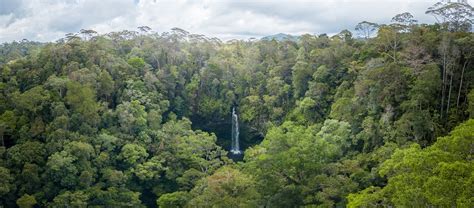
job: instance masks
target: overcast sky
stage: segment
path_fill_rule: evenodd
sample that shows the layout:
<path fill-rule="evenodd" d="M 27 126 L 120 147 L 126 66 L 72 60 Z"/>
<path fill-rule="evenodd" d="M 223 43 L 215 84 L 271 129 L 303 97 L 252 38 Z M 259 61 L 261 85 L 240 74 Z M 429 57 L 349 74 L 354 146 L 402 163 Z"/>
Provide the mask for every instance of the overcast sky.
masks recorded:
<path fill-rule="evenodd" d="M 233 39 L 246 39 L 252 37 L 258 38 L 264 36 L 279 33 L 286 33 L 298 35 L 303 33 L 318 34 L 323 33 L 334 34 L 344 29 L 352 30 L 357 23 L 364 20 L 379 23 L 387 23 L 395 15 L 407 11 L 413 14 L 419 22 L 430 23 L 434 21 L 433 17 L 424 14 L 427 8 L 434 4 L 436 0 L 276 0 L 242 0 L 238 1 L 224 0 L 0 0 L 0 43 L 9 41 L 26 39 L 38 41 L 54 41 L 71 32 L 77 32 L 81 29 L 92 29 L 102 33 L 127 29 L 135 30 L 137 26 L 145 25 L 160 33 L 178 27 L 193 33 L 216 37 L 226 40 Z"/>

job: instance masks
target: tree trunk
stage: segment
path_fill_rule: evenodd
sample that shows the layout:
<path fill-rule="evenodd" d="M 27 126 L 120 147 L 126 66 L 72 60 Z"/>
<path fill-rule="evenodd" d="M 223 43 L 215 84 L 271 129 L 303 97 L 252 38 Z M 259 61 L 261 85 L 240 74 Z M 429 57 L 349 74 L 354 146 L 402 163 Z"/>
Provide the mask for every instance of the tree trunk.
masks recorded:
<path fill-rule="evenodd" d="M 445 51 L 443 57 L 443 61 L 442 82 L 441 99 L 440 113 L 440 117 L 441 119 L 443 118 L 444 106 L 445 88 L 446 78 L 446 70 L 447 64 L 446 57 L 446 53 Z"/>
<path fill-rule="evenodd" d="M 449 90 L 448 94 L 447 101 L 446 116 L 449 117 L 450 100 L 451 96 L 452 86 L 453 77 L 453 73 L 451 73 L 450 77 Z"/>
<path fill-rule="evenodd" d="M 460 107 L 459 106 L 460 98 L 462 89 L 463 79 L 464 74 L 466 66 L 467 66 L 468 62 L 469 61 L 466 61 L 463 66 L 461 75 L 459 88 L 457 98 L 456 108 Z"/>
<path fill-rule="evenodd" d="M 397 52 L 398 44 L 397 33 L 395 33 L 393 48 L 393 57 L 395 64 L 397 61 Z"/>
<path fill-rule="evenodd" d="M 5 146 L 4 139 L 4 135 L 6 130 L 6 126 L 1 125 L 0 128 L 0 137 L 2 146 Z"/>

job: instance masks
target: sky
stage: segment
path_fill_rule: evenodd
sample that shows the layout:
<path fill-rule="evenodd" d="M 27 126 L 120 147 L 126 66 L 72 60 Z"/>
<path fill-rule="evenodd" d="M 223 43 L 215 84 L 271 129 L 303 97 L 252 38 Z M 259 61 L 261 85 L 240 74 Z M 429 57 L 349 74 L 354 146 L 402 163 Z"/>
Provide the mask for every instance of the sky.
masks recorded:
<path fill-rule="evenodd" d="M 272 0 L 154 0 L 0 0 L 0 43 L 25 39 L 44 42 L 54 41 L 63 37 L 68 33 L 77 32 L 81 29 L 92 29 L 102 34 L 113 31 L 134 30 L 139 26 L 145 25 L 160 33 L 168 31 L 175 26 L 195 34 L 201 34 L 211 37 L 216 37 L 223 40 L 256 38 L 279 33 L 285 33 L 295 35 L 308 34 L 335 34 L 344 29 L 352 30 L 358 22 L 367 21 L 378 23 L 388 23 L 397 14 L 410 11 L 420 23 L 434 23 L 434 17 L 425 14 L 426 9 L 436 3 L 436 0 Z"/>

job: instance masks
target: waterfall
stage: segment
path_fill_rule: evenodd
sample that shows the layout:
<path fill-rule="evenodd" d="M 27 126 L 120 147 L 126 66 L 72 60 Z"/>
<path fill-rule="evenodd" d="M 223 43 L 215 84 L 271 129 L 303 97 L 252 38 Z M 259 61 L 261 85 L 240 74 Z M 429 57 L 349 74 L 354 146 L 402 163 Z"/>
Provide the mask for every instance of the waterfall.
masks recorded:
<path fill-rule="evenodd" d="M 231 148 L 230 152 L 233 154 L 241 154 L 239 142 L 239 128 L 238 117 L 235 111 L 235 107 L 233 107 L 232 112 L 232 141 Z"/>

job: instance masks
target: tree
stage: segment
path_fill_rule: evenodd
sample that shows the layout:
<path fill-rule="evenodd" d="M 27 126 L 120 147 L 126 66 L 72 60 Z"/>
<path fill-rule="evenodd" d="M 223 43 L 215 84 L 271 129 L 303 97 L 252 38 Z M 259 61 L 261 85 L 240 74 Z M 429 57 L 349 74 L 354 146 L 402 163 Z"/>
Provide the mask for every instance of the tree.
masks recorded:
<path fill-rule="evenodd" d="M 257 182 L 257 189 L 264 200 L 262 203 L 266 206 L 276 207 L 302 205 L 313 205 L 325 203 L 339 204 L 344 197 L 338 198 L 333 200 L 329 197 L 315 196 L 316 192 L 323 192 L 317 187 L 337 186 L 338 183 L 348 184 L 347 189 L 352 190 L 353 185 L 343 177 L 333 175 L 325 177 L 328 172 L 325 172 L 324 167 L 340 158 L 350 145 L 350 127 L 348 123 L 334 120 L 326 120 L 320 130 L 314 126 L 307 127 L 290 122 L 285 122 L 281 126 L 270 128 L 267 133 L 264 141 L 257 146 L 253 147 L 246 151 L 245 159 L 246 163 L 244 167 L 247 173 L 252 174 L 255 178 Z M 344 196 L 349 193 L 347 190 L 328 190 L 327 195 L 334 191 L 343 193 Z"/>
<path fill-rule="evenodd" d="M 54 154 L 49 157 L 47 164 L 49 174 L 51 179 L 59 184 L 60 186 L 65 187 L 72 188 L 76 186 L 78 181 L 78 177 L 79 171 L 74 162 L 78 159 L 73 156 L 69 155 L 66 151 L 62 151 Z"/>
<path fill-rule="evenodd" d="M 320 130 L 316 135 L 318 137 L 332 146 L 331 151 L 335 151 L 330 154 L 325 155 L 326 157 L 331 158 L 331 155 L 334 154 L 334 156 L 342 156 L 343 151 L 347 151 L 350 145 L 351 141 L 351 135 L 350 126 L 347 122 L 330 119 L 324 121 L 324 123 Z"/>
<path fill-rule="evenodd" d="M 39 115 L 37 114 L 41 112 L 41 111 L 47 104 L 48 100 L 50 99 L 50 95 L 48 91 L 43 88 L 43 86 L 37 86 L 35 87 L 30 89 L 21 94 L 15 96 L 15 102 L 19 110 L 21 110 L 25 112 L 29 112 L 29 114 L 25 114 L 31 117 L 32 118 Z"/>
<path fill-rule="evenodd" d="M 114 84 L 115 84 L 110 74 L 105 70 L 104 70 L 99 74 L 98 81 L 98 85 L 97 89 L 98 95 L 99 96 L 105 99 L 105 101 L 109 101 L 109 99 L 114 91 Z"/>
<path fill-rule="evenodd" d="M 44 165 L 45 161 L 45 156 L 47 156 L 46 147 L 45 149 L 44 144 L 37 141 L 28 141 L 23 143 L 15 145 L 7 149 L 7 160 L 10 166 L 20 168 L 24 166 L 25 164 L 29 163 L 33 164 Z"/>
<path fill-rule="evenodd" d="M 97 32 L 91 29 L 82 29 L 80 30 L 80 34 L 84 35 L 83 36 L 84 41 L 85 40 L 89 40 L 90 39 L 95 35 L 97 35 Z"/>
<path fill-rule="evenodd" d="M 292 67 L 293 72 L 292 73 L 292 80 L 294 91 L 294 98 L 298 98 L 302 97 L 308 88 L 308 83 L 311 78 L 312 72 L 311 66 L 310 66 L 306 60 L 306 57 L 304 47 L 300 48 L 298 52 L 298 56 L 296 64 Z"/>
<path fill-rule="evenodd" d="M 428 8 L 425 14 L 430 14 L 434 16 L 439 24 L 442 24 L 443 27 L 450 31 L 470 31 L 473 23 L 474 12 L 474 8 L 473 8 L 468 4 L 464 2 L 441 1 Z"/>
<path fill-rule="evenodd" d="M 358 23 L 355 28 L 355 29 L 360 35 L 366 39 L 366 40 L 370 38 L 373 32 L 377 30 L 378 26 L 378 24 L 365 21 Z"/>
<path fill-rule="evenodd" d="M 349 30 L 345 29 L 343 30 L 339 33 L 336 35 L 339 37 L 345 42 L 349 44 L 351 44 L 352 40 L 352 36 L 353 34 Z"/>
<path fill-rule="evenodd" d="M 298 105 L 294 110 L 292 114 L 291 115 L 292 119 L 296 121 L 301 123 L 305 123 L 314 122 L 320 119 L 321 119 L 322 116 L 317 112 L 318 110 L 316 101 L 310 98 L 311 97 L 306 97 L 301 100 L 302 101 L 297 101 Z"/>
<path fill-rule="evenodd" d="M 158 180 L 161 176 L 161 175 L 165 168 L 163 166 L 164 160 L 157 157 L 152 157 L 152 158 L 145 162 L 141 164 L 138 164 L 134 170 L 133 170 L 135 175 L 141 180 L 146 181 L 154 181 Z"/>
<path fill-rule="evenodd" d="M 160 207 L 165 208 L 172 208 L 185 207 L 185 206 L 189 200 L 190 196 L 191 195 L 187 192 L 180 191 L 178 192 L 169 193 L 161 195 L 157 201 L 157 205 Z"/>
<path fill-rule="evenodd" d="M 135 144 L 127 144 L 123 146 L 119 156 L 122 161 L 129 166 L 133 167 L 144 161 L 146 157 L 150 154 L 147 153 L 146 149 L 139 145 Z"/>
<path fill-rule="evenodd" d="M 377 147 L 382 145 L 382 136 L 380 132 L 378 123 L 377 123 L 373 117 L 367 116 L 363 121 L 361 125 L 362 129 L 355 137 L 356 142 L 362 143 L 362 151 L 365 152 L 370 152 Z"/>
<path fill-rule="evenodd" d="M 52 206 L 55 207 L 59 207 L 63 208 L 70 207 L 87 207 L 88 205 L 89 195 L 85 193 L 82 191 L 77 191 L 73 192 L 67 191 L 63 193 L 62 193 L 54 198 L 53 201 Z"/>
<path fill-rule="evenodd" d="M 454 70 L 456 62 L 460 55 L 458 48 L 453 44 L 453 34 L 445 33 L 438 48 L 441 57 L 440 61 L 442 66 L 442 79 L 440 109 L 440 114 L 441 118 L 445 120 L 449 115 L 452 87 L 453 86 Z"/>
<path fill-rule="evenodd" d="M 23 196 L 19 198 L 16 202 L 19 207 L 22 208 L 32 208 L 35 204 L 36 206 L 37 202 L 34 196 L 28 195 L 29 194 L 24 194 Z"/>
<path fill-rule="evenodd" d="M 66 37 L 65 38 L 67 42 L 71 42 L 75 41 L 80 40 L 80 37 L 78 37 L 78 34 L 74 33 L 69 33 L 65 34 Z"/>
<path fill-rule="evenodd" d="M 79 115 L 81 120 L 80 122 L 84 122 L 92 126 L 97 125 L 99 117 L 97 113 L 99 107 L 96 101 L 96 96 L 94 91 L 91 87 L 82 85 L 76 82 L 69 82 L 67 86 L 67 93 L 65 98 L 67 102 L 67 104 L 71 106 L 74 111 Z"/>
<path fill-rule="evenodd" d="M 143 59 L 139 57 L 133 57 L 129 59 L 128 60 L 128 64 L 135 68 L 136 69 L 140 69 L 144 67 L 145 65 L 145 63 Z"/>
<path fill-rule="evenodd" d="M 28 193 L 34 193 L 38 191 L 41 187 L 42 183 L 42 179 L 40 174 L 41 172 L 40 166 L 39 166 L 35 164 L 25 164 L 20 175 L 17 176 L 17 185 L 19 189 L 23 192 Z"/>
<path fill-rule="evenodd" d="M 210 135 L 207 133 L 197 131 L 197 133 L 187 136 L 178 139 L 180 141 L 177 145 L 177 154 L 176 156 L 183 159 L 190 160 L 190 166 L 206 174 L 212 173 L 212 172 L 224 164 L 225 164 L 226 156 L 225 158 L 226 152 L 221 147 L 215 144 L 217 139 L 214 134 Z"/>
<path fill-rule="evenodd" d="M 0 167 L 0 189 L 0 196 L 2 196 L 2 197 L 9 193 L 14 187 L 13 188 L 13 183 L 14 177 L 10 174 L 10 170 L 4 167 Z"/>
<path fill-rule="evenodd" d="M 470 118 L 474 118 L 474 90 L 471 90 L 467 96 L 468 101 L 468 105 L 467 112 L 468 113 Z"/>
<path fill-rule="evenodd" d="M 408 32 L 410 28 L 411 27 L 417 23 L 417 20 L 414 19 L 413 15 L 408 12 L 403 12 L 405 13 L 398 14 L 392 18 L 391 23 L 392 21 L 394 25 L 393 26 L 400 29 L 403 32 Z"/>
<path fill-rule="evenodd" d="M 117 106 L 116 110 L 117 118 L 118 116 L 118 121 L 123 132 L 130 134 L 137 134 L 143 130 L 147 127 L 147 113 L 144 106 L 139 103 L 141 102 L 135 100 L 131 102 L 125 102 Z"/>
<path fill-rule="evenodd" d="M 12 134 L 16 128 L 18 118 L 15 115 L 13 111 L 6 111 L 1 115 L 0 120 L 0 135 L 1 145 L 4 146 L 5 146 L 4 137 L 5 134 Z"/>
<path fill-rule="evenodd" d="M 350 194 L 348 207 L 356 207 L 367 204 L 386 206 L 414 206 L 418 207 L 435 206 L 445 207 L 448 206 L 457 206 L 462 207 L 472 205 L 473 179 L 474 167 L 471 160 L 469 159 L 472 152 L 472 138 L 474 135 L 474 120 L 471 119 L 460 125 L 451 132 L 449 136 L 441 137 L 431 146 L 422 150 L 419 145 L 414 144 L 405 149 L 397 149 L 391 158 L 383 163 L 379 170 L 380 175 L 388 177 L 388 183 L 384 188 L 370 187 L 356 194 Z"/>
<path fill-rule="evenodd" d="M 140 193 L 131 191 L 125 188 L 111 187 L 103 190 L 97 187 L 93 188 L 95 189 L 90 190 L 89 195 L 90 202 L 89 200 L 88 206 L 111 207 L 136 207 L 141 208 L 145 207 L 140 200 Z"/>
<path fill-rule="evenodd" d="M 371 186 L 361 191 L 356 194 L 350 194 L 348 197 L 349 204 L 346 206 L 350 208 L 365 207 L 382 207 L 387 205 L 385 204 L 388 204 L 387 200 L 381 191 L 381 187 L 377 187 Z"/>
<path fill-rule="evenodd" d="M 474 53 L 473 54 L 474 46 L 474 35 L 470 35 L 463 38 L 454 41 L 459 46 L 461 53 L 461 55 L 464 56 L 464 63 L 462 63 L 462 67 L 461 72 L 459 85 L 457 97 L 456 107 L 457 109 L 460 105 L 460 101 L 463 90 L 466 87 L 463 87 L 465 75 L 466 75 L 466 69 L 470 66 Z"/>
<path fill-rule="evenodd" d="M 45 88 L 51 90 L 49 91 L 55 92 L 55 90 L 60 97 L 64 97 L 66 92 L 67 84 L 70 80 L 68 78 L 64 77 L 58 77 L 55 75 L 51 75 L 53 76 L 50 76 L 45 84 Z"/>
<path fill-rule="evenodd" d="M 146 33 L 147 33 L 152 30 L 150 27 L 146 26 L 141 26 L 137 27 L 141 32 Z"/>
<path fill-rule="evenodd" d="M 393 62 L 397 62 L 398 58 L 397 52 L 400 48 L 401 42 L 399 35 L 399 31 L 400 29 L 396 27 L 391 25 L 392 26 L 381 26 L 378 31 L 378 35 L 377 38 L 380 42 L 381 45 L 384 49 L 386 55 L 393 59 Z"/>
<path fill-rule="evenodd" d="M 211 206 L 222 207 L 255 207 L 259 205 L 257 200 L 259 196 L 257 191 L 256 191 L 252 177 L 237 170 L 229 167 L 225 167 L 215 172 L 214 174 L 202 180 L 191 192 L 194 197 L 189 201 L 188 206 L 196 207 L 207 207 Z"/>

